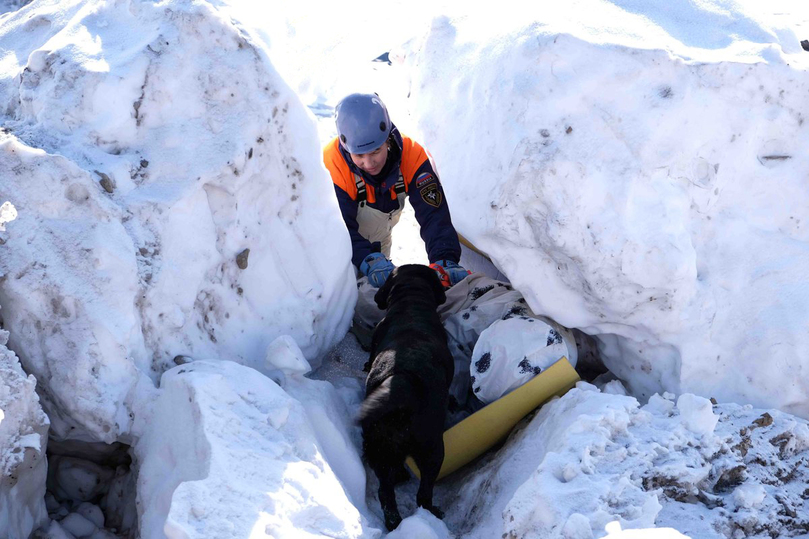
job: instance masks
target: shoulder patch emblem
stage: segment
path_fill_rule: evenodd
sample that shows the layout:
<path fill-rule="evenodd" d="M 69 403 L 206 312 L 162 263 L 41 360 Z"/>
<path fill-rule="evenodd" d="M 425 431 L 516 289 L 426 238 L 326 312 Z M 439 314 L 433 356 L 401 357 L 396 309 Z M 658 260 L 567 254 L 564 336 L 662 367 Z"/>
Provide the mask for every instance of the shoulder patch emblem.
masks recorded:
<path fill-rule="evenodd" d="M 433 179 L 433 175 L 431 173 L 427 172 L 423 172 L 423 173 L 419 175 L 416 179 L 416 187 L 419 188 L 426 183 Z"/>
<path fill-rule="evenodd" d="M 440 206 L 442 201 L 442 197 L 437 184 L 433 183 L 426 186 L 420 191 L 421 196 L 424 201 L 428 204 L 436 208 Z"/>

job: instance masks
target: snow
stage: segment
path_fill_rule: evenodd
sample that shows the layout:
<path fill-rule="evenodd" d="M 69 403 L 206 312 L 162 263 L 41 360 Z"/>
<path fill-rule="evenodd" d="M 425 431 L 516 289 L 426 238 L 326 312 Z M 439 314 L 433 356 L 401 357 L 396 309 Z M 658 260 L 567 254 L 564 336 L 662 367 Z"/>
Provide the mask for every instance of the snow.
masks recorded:
<path fill-rule="evenodd" d="M 282 387 L 256 371 L 232 362 L 199 360 L 173 369 L 163 375 L 154 410 L 134 451 L 141 463 L 138 486 L 141 521 L 140 534 L 144 537 L 159 537 L 164 532 L 169 537 L 288 537 L 296 531 L 303 537 L 328 535 L 342 538 L 363 536 L 368 526 L 358 508 L 364 507 L 364 472 L 355 449 L 332 460 L 340 468 L 332 469 L 324 455 L 348 439 L 347 426 L 326 411 L 343 405 L 326 383 L 295 377 Z M 326 393 L 325 402 L 318 402 L 316 393 Z M 312 419 L 312 413 L 324 413 L 323 419 Z"/>
<path fill-rule="evenodd" d="M 281 335 L 291 335 L 310 361 L 315 361 L 345 333 L 355 298 L 353 267 L 344 259 L 350 248 L 325 171 L 313 156 L 319 151 L 314 126 L 300 102 L 276 73 L 262 48 L 208 3 L 181 1 L 160 4 L 51 1 L 25 7 L 0 21 L 4 54 L 0 94 L 8 104 L 0 161 L 16 175 L 0 185 L 0 198 L 14 205 L 19 215 L 7 225 L 7 240 L 0 270 L 10 277 L 0 291 L 12 343 L 29 373 L 51 382 L 52 391 L 42 403 L 52 417 L 55 436 L 110 441 L 127 438 L 138 386 L 155 383 L 177 355 L 226 358 L 262 369 L 268 344 Z M 187 54 L 200 61 L 186 62 Z"/>
<path fill-rule="evenodd" d="M 88 503 L 83 503 L 78 506 L 77 512 L 93 524 L 97 528 L 104 527 L 104 516 L 102 511 L 98 506 Z"/>
<path fill-rule="evenodd" d="M 719 418 L 712 412 L 712 403 L 707 399 L 690 394 L 683 394 L 677 400 L 676 406 L 683 419 L 683 423 L 689 431 L 697 435 L 707 435 L 713 432 Z"/>
<path fill-rule="evenodd" d="M 498 454 L 478 468 L 451 480 L 439 505 L 459 504 L 444 522 L 455 533 L 465 537 L 566 537 L 591 537 L 616 520 L 625 528 L 670 527 L 693 537 L 730 537 L 736 529 L 749 534 L 777 530 L 790 536 L 807 524 L 800 512 L 805 488 L 802 464 L 808 456 L 800 450 L 781 453 L 779 446 L 787 447 L 806 426 L 806 421 L 778 413 L 769 425 L 759 420 L 765 413 L 747 406 L 717 404 L 714 410 L 718 418 L 716 429 L 696 434 L 689 426 L 690 417 L 674 406 L 668 411 L 659 406 L 641 406 L 635 398 L 602 393 L 594 386 L 581 382 L 577 388 L 542 408 L 531 421 L 515 432 Z M 754 510 L 744 510 L 744 503 L 761 505 Z"/>
<path fill-rule="evenodd" d="M 406 539 L 410 538 L 429 539 L 440 539 L 449 537 L 449 531 L 442 521 L 423 508 L 418 508 L 416 513 L 412 516 L 404 519 L 397 528 L 386 536 L 390 539 Z"/>
<path fill-rule="evenodd" d="M 408 101 L 421 138 L 438 162 L 447 195 L 458 230 L 489 255 L 536 312 L 597 337 L 605 364 L 644 400 L 656 392 L 690 392 L 719 400 L 775 407 L 808 417 L 805 355 L 809 352 L 809 292 L 803 270 L 809 261 L 804 210 L 809 203 L 805 179 L 809 161 L 801 143 L 807 136 L 807 57 L 793 31 L 757 23 L 753 8 L 726 2 L 660 4 L 584 1 L 547 11 L 538 6 L 516 18 L 473 12 L 464 17 L 437 17 L 426 32 L 397 52 L 411 77 Z M 762 361 L 776 361 L 778 368 L 761 370 Z"/>
<path fill-rule="evenodd" d="M 77 537 L 83 537 L 88 536 L 95 531 L 96 527 L 93 523 L 84 517 L 77 513 L 72 513 L 60 521 L 61 526 L 68 532 Z"/>
<path fill-rule="evenodd" d="M 394 3 L 395 17 L 377 3 L 267 6 L 242 1 L 38 0 L 24 7 L 12 0 L 0 4 L 0 122 L 0 299 L 5 347 L 0 345 L 0 459 L 7 479 L 0 485 L 0 536 L 64 537 L 382 537 L 375 479 L 362 462 L 356 414 L 362 395 L 364 354 L 347 330 L 357 296 L 348 240 L 319 151 L 334 132 L 329 113 L 339 97 L 356 90 L 378 90 L 400 129 L 425 144 L 435 158 L 458 230 L 493 259 L 487 271 L 503 273 L 537 313 L 592 335 L 612 376 L 583 383 L 525 419 L 503 445 L 437 485 L 435 502 L 447 513 L 443 521 L 415 507 L 415 479 L 398 487 L 404 520 L 392 537 L 710 538 L 805 535 L 809 451 L 807 263 L 806 104 L 808 56 L 799 43 L 809 32 L 807 7 L 789 2 L 579 0 L 558 5 L 505 2 L 485 10 L 439 2 Z M 396 229 L 395 263 L 426 261 L 411 210 Z M 132 463 L 104 462 L 129 446 Z M 502 337 L 513 344 L 526 332 L 517 328 Z M 391 64 L 370 61 L 388 51 Z M 46 497 L 45 448 L 50 448 Z"/>
<path fill-rule="evenodd" d="M 24 374 L 16 355 L 7 348 L 8 332 L 0 329 L 0 469 L 2 476 L 0 483 L 0 530 L 13 530 L 21 537 L 25 537 L 47 520 L 47 515 L 44 499 L 47 468 L 45 453 L 47 445 L 48 419 L 41 407 L 35 391 L 36 382 L 33 376 Z"/>

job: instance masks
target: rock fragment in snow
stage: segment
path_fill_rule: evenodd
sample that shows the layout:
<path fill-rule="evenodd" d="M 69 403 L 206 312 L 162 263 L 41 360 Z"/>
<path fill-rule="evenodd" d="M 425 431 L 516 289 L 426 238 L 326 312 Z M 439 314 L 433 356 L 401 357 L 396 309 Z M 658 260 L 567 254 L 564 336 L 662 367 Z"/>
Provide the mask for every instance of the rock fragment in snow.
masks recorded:
<path fill-rule="evenodd" d="M 773 424 L 773 418 L 769 413 L 765 412 L 765 413 L 751 423 L 756 426 L 753 428 L 760 427 L 767 427 Z"/>
<path fill-rule="evenodd" d="M 236 258 L 236 262 L 238 267 L 243 270 L 248 267 L 248 259 L 251 249 L 247 248 L 238 253 Z"/>
<path fill-rule="evenodd" d="M 113 181 L 106 173 L 95 171 L 99 176 L 101 178 L 99 182 L 103 189 L 108 193 L 114 193 L 115 185 Z"/>

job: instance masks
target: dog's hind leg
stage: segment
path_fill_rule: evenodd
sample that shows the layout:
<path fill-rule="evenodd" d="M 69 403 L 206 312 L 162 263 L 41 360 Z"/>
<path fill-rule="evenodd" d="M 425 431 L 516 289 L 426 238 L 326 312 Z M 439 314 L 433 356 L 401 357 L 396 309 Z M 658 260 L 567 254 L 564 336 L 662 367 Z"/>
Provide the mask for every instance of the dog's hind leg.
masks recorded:
<path fill-rule="evenodd" d="M 434 440 L 430 447 L 425 447 L 418 451 L 413 456 L 421 474 L 421 479 L 416 499 L 417 505 L 426 509 L 442 520 L 445 514 L 437 507 L 433 505 L 433 490 L 444 459 L 444 446 L 442 436 L 436 440 Z"/>
<path fill-rule="evenodd" d="M 402 519 L 397 506 L 394 486 L 396 481 L 397 471 L 394 467 L 385 466 L 384 468 L 374 470 L 379 480 L 380 485 L 378 490 L 380 504 L 382 508 L 384 516 L 386 528 L 391 531 L 400 525 Z"/>
<path fill-rule="evenodd" d="M 407 470 L 404 464 L 403 464 L 397 468 L 394 475 L 395 479 L 395 484 L 398 485 L 407 481 L 411 478 L 410 474 Z"/>

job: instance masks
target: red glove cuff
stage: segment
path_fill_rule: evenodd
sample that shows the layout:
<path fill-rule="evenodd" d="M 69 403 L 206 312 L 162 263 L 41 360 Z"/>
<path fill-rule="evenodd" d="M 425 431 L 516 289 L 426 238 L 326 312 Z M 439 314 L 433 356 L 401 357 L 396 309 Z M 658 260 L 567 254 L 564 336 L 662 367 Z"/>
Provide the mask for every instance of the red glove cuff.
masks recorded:
<path fill-rule="evenodd" d="M 443 287 L 446 288 L 451 288 L 451 283 L 449 275 L 441 265 L 437 263 L 429 264 L 429 267 L 436 271 Z"/>

